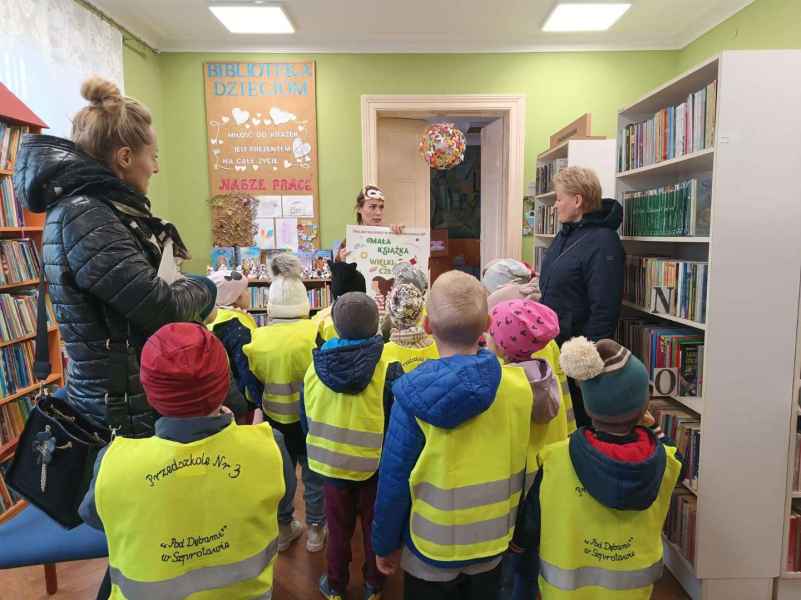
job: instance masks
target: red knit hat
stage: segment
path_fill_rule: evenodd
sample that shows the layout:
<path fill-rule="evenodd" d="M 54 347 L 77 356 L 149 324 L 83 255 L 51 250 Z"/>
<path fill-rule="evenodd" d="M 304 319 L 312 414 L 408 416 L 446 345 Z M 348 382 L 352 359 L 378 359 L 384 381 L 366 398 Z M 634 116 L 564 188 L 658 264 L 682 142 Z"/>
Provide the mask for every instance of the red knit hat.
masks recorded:
<path fill-rule="evenodd" d="M 223 403 L 229 387 L 229 368 L 227 355 L 223 345 L 206 327 L 193 323 L 173 323 L 164 326 L 148 339 L 142 351 L 140 378 L 149 403 L 160 415 L 175 417 L 207 416 Z"/>

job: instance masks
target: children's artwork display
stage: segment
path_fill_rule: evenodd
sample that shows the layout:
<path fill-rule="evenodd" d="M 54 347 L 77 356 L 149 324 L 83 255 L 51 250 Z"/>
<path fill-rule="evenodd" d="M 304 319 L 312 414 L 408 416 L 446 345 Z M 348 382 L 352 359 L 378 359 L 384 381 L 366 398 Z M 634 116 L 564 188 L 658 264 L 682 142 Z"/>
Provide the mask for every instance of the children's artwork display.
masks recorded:
<path fill-rule="evenodd" d="M 367 293 L 375 300 L 379 307 L 383 307 L 394 282 L 393 269 L 398 263 L 407 262 L 427 274 L 430 252 L 430 233 L 425 230 L 410 229 L 398 234 L 392 233 L 390 229 L 385 227 L 371 227 L 351 224 L 347 229 L 347 243 L 348 255 L 346 260 L 355 264 L 366 280 Z"/>
<path fill-rule="evenodd" d="M 247 246 L 252 244 L 254 233 L 254 218 L 256 211 L 255 198 L 242 194 L 216 195 L 211 199 L 212 239 L 214 246 Z"/>
<path fill-rule="evenodd" d="M 256 219 L 287 218 L 302 219 L 319 225 L 319 204 L 317 175 L 316 73 L 314 61 L 285 63 L 204 63 L 207 133 L 207 152 L 211 194 L 250 194 L 259 198 Z M 315 238 L 312 248 L 320 246 Z"/>

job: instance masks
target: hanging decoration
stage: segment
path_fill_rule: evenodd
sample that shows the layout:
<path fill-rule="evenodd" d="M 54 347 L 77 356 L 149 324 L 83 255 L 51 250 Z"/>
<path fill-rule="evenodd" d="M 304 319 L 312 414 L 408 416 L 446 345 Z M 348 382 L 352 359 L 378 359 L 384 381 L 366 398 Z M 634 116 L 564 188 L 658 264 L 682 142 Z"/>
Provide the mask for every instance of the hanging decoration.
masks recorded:
<path fill-rule="evenodd" d="M 448 170 L 463 162 L 466 145 L 465 135 L 452 123 L 437 123 L 428 127 L 421 137 L 419 143 L 419 151 L 421 155 L 432 168 L 439 170 Z"/>
<path fill-rule="evenodd" d="M 210 201 L 212 216 L 212 231 L 213 245 L 224 247 L 236 246 L 243 247 L 252 246 L 256 228 L 254 222 L 256 201 L 252 196 L 234 194 L 214 196 Z"/>

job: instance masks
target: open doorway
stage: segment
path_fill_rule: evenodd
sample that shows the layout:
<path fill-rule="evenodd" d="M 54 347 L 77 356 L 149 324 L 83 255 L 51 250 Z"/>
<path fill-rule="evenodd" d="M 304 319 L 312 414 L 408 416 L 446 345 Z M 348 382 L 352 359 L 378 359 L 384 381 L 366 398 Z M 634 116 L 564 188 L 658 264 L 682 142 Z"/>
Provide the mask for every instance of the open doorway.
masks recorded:
<path fill-rule="evenodd" d="M 448 233 L 448 256 L 439 261 L 441 270 L 457 267 L 478 274 L 483 265 L 497 257 L 521 257 L 522 231 L 524 96 L 362 96 L 363 168 L 364 184 L 377 183 L 387 195 L 384 221 Z M 454 122 L 469 136 L 465 163 L 448 172 L 432 172 L 418 154 L 417 143 L 420 135 L 429 124 L 438 121 Z M 432 263 L 432 277 L 437 276 Z"/>

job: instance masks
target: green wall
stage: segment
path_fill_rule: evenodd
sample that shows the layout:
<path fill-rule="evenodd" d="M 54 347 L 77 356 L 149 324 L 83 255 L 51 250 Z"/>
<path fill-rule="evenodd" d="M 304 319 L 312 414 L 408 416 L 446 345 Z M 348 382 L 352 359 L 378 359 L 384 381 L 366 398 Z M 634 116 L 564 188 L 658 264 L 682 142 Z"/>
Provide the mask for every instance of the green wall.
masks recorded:
<path fill-rule="evenodd" d="M 135 50 L 124 44 L 123 49 L 124 76 L 125 94 L 137 99 L 149 108 L 152 114 L 154 127 L 159 137 L 159 146 L 162 169 L 165 165 L 163 158 L 163 150 L 166 141 L 167 133 L 164 123 L 163 89 L 160 64 L 160 56 L 155 55 L 147 49 Z M 165 169 L 151 180 L 150 189 L 148 195 L 153 205 L 153 213 L 164 218 L 169 218 L 168 183 L 167 170 Z"/>
<path fill-rule="evenodd" d="M 747 49 L 778 49 L 801 48 L 801 0 L 757 0 L 690 44 L 678 53 L 677 72 L 682 72 L 701 62 L 707 58 L 724 50 Z"/>
<path fill-rule="evenodd" d="M 160 138 L 162 171 L 153 182 L 151 192 L 156 213 L 174 220 L 195 258 L 187 268 L 201 272 L 206 266 L 211 243 L 207 201 L 209 194 L 206 153 L 202 63 L 209 61 L 286 61 L 314 59 L 317 63 L 317 101 L 322 242 L 325 247 L 343 236 L 345 225 L 353 221 L 352 204 L 362 181 L 361 162 L 360 98 L 361 94 L 518 93 L 526 94 L 525 183 L 533 177 L 536 155 L 547 146 L 548 136 L 584 112 L 592 112 L 594 134 L 615 137 L 617 108 L 720 50 L 740 48 L 801 48 L 801 0 L 758 0 L 680 51 L 656 52 L 607 52 L 455 55 L 367 54 L 271 55 L 267 54 L 173 53 L 142 56 L 126 47 L 124 57 L 126 91 L 152 108 Z M 531 238 L 524 238 L 523 258 L 531 259 Z"/>
<path fill-rule="evenodd" d="M 674 74 L 675 52 L 595 52 L 486 55 L 345 55 L 329 54 L 294 56 L 281 55 L 180 53 L 159 55 L 163 102 L 161 138 L 164 169 L 158 177 L 166 179 L 170 193 L 169 216 L 179 228 L 195 259 L 188 267 L 196 271 L 206 268 L 211 241 L 207 200 L 209 196 L 206 152 L 202 63 L 209 61 L 285 61 L 314 59 L 317 63 L 317 95 L 320 193 L 322 242 L 325 247 L 343 236 L 346 224 L 353 222 L 352 206 L 362 182 L 360 100 L 361 94 L 522 93 L 527 97 L 525 182 L 533 178 L 536 155 L 547 146 L 548 136 L 584 112 L 592 112 L 594 134 L 615 136 L 616 109 Z M 525 258 L 531 258 L 531 239 L 526 237 Z"/>

